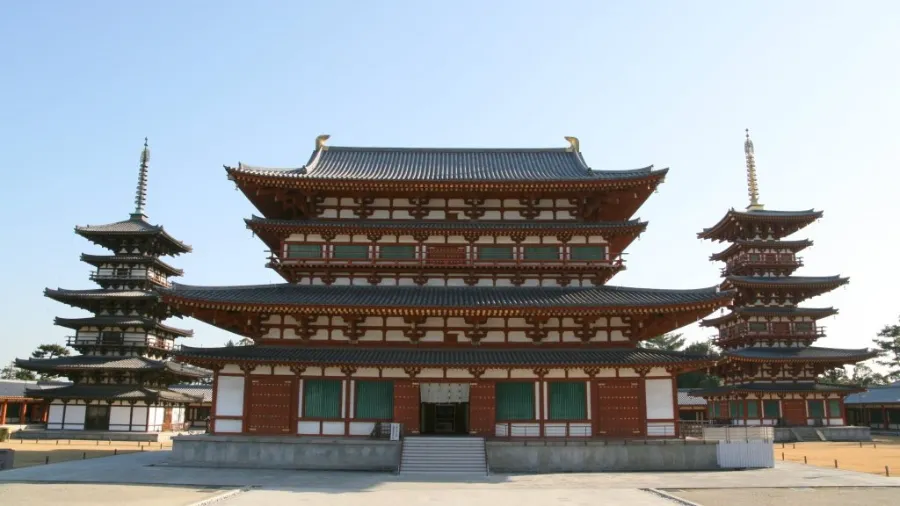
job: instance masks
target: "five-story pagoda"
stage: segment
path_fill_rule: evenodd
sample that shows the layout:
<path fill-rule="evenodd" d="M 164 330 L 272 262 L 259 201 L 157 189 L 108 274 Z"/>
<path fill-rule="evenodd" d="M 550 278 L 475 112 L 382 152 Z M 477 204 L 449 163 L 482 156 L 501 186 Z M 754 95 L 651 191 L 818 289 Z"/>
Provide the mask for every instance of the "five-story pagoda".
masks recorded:
<path fill-rule="evenodd" d="M 734 304 L 726 315 L 703 321 L 701 325 L 718 328 L 717 344 L 723 349 L 723 357 L 716 367 L 717 374 L 723 379 L 723 386 L 693 392 L 708 399 L 712 417 L 744 425 L 844 425 L 842 397 L 858 389 L 851 386 L 823 384 L 816 379 L 825 371 L 874 357 L 875 353 L 865 349 L 838 349 L 810 346 L 825 334 L 818 320 L 838 313 L 834 308 L 799 307 L 804 300 L 824 294 L 849 282 L 848 278 L 838 276 L 810 277 L 793 275 L 804 264 L 797 253 L 813 244 L 808 239 L 785 240 L 789 236 L 822 217 L 821 210 L 785 211 L 766 210 L 759 202 L 754 147 L 748 132 L 745 143 L 748 187 L 750 203 L 746 211 L 731 210 L 715 225 L 698 233 L 699 238 L 731 243 L 726 249 L 711 256 L 711 260 L 724 262 L 722 288 L 736 291 Z"/>
<path fill-rule="evenodd" d="M 262 169 L 241 164 L 225 170 L 261 214 L 246 221 L 272 252 L 269 265 L 286 279 L 287 284 L 209 287 L 178 285 L 164 291 L 164 300 L 179 312 L 253 339 L 255 345 L 219 348 L 181 348 L 179 359 L 215 370 L 213 430 L 216 434 L 263 434 L 368 436 L 378 422 L 400 422 L 404 433 L 539 437 L 580 436 L 620 437 L 676 435 L 676 373 L 711 365 L 706 358 L 636 347 L 640 341 L 689 324 L 730 302 L 731 294 L 718 289 L 668 290 L 605 286 L 622 268 L 622 252 L 647 226 L 631 217 L 664 178 L 666 170 L 599 171 L 587 167 L 574 137 L 566 149 L 478 149 L 330 147 L 320 135 L 308 164 L 298 169 Z"/>
<path fill-rule="evenodd" d="M 50 400 L 47 430 L 90 430 L 151 433 L 180 429 L 184 422 L 184 407 L 195 398 L 167 389 L 170 384 L 209 376 L 210 372 L 193 366 L 172 362 L 170 358 L 177 338 L 191 336 L 193 332 L 162 324 L 170 314 L 156 290 L 169 286 L 169 277 L 182 275 L 182 271 L 161 260 L 161 256 L 176 255 L 189 252 L 191 248 L 168 234 L 162 227 L 149 224 L 144 213 L 147 185 L 149 150 L 145 142 L 141 157 L 134 211 L 127 220 L 100 226 L 76 226 L 75 233 L 112 252 L 108 255 L 83 254 L 80 259 L 95 268 L 90 277 L 101 288 L 84 290 L 46 289 L 44 295 L 57 301 L 92 312 L 94 316 L 77 318 L 55 318 L 55 324 L 75 331 L 66 343 L 82 354 L 48 359 L 17 359 L 16 364 L 24 369 L 67 377 L 74 383 L 61 388 L 29 390 L 27 395 Z"/>

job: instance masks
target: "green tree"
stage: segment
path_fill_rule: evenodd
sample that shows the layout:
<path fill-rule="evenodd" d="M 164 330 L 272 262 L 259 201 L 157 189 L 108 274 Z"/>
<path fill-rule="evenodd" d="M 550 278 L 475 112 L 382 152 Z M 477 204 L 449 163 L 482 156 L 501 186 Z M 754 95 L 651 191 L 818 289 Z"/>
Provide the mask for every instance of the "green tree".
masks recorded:
<path fill-rule="evenodd" d="M 721 382 L 720 378 L 704 370 L 697 370 L 678 375 L 677 380 L 677 384 L 678 388 L 706 388 L 719 386 Z M 714 358 L 718 356 L 719 351 L 711 338 L 706 340 L 693 343 L 684 348 L 683 353 L 691 355 L 699 355 Z"/>
<path fill-rule="evenodd" d="M 59 357 L 70 356 L 70 350 L 62 345 L 54 344 L 43 344 L 38 346 L 36 350 L 31 354 L 31 358 L 36 359 L 50 359 Z"/>
<path fill-rule="evenodd" d="M 888 382 L 900 379 L 900 324 L 886 325 L 877 335 L 873 340 L 877 350 L 879 351 L 879 358 L 876 363 L 887 368 L 888 372 L 883 376 Z"/>
<path fill-rule="evenodd" d="M 669 351 L 679 351 L 684 347 L 686 339 L 680 334 L 666 334 L 659 336 L 640 342 L 639 346 L 646 349 L 651 349 Z"/>
<path fill-rule="evenodd" d="M 13 380 L 22 380 L 35 381 L 37 377 L 34 372 L 21 369 L 15 365 L 15 361 L 11 361 L 7 366 L 0 369 L 0 379 Z"/>
<path fill-rule="evenodd" d="M 855 364 L 852 370 L 852 372 L 849 376 L 845 367 L 840 367 L 827 371 L 818 377 L 822 382 L 831 384 L 848 385 L 867 387 L 877 385 L 886 384 L 888 381 L 884 375 L 874 372 L 870 367 L 864 364 Z"/>

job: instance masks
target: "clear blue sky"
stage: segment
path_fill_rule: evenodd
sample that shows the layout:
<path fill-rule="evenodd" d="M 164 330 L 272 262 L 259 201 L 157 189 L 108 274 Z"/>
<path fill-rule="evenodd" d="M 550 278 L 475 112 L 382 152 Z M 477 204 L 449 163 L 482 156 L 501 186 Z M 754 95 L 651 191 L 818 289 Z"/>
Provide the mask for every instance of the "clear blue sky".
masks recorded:
<path fill-rule="evenodd" d="M 62 342 L 69 330 L 53 327 L 53 317 L 85 313 L 42 297 L 44 287 L 91 288 L 90 267 L 77 261 L 79 253 L 99 250 L 72 232 L 73 226 L 125 220 L 131 209 L 140 146 L 148 135 L 152 150 L 148 215 L 195 250 L 170 262 L 187 270 L 183 282 L 194 284 L 276 283 L 280 278 L 265 268 L 264 245 L 241 222 L 255 210 L 227 180 L 222 164 L 297 166 L 307 161 L 316 135 L 329 132 L 333 145 L 543 147 L 565 145 L 563 135 L 578 135 L 587 161 L 596 169 L 628 169 L 652 164 L 671 167 L 667 181 L 638 213 L 651 227 L 629 250 L 629 269 L 612 283 L 672 289 L 716 285 L 719 267 L 706 258 L 722 246 L 700 242 L 694 233 L 716 222 L 728 208 L 746 206 L 742 143 L 744 127 L 751 127 L 757 152 L 762 201 L 769 209 L 825 209 L 825 218 L 800 234 L 816 240 L 800 275 L 851 275 L 851 284 L 811 303 L 839 307 L 842 313 L 825 321 L 830 333 L 823 346 L 865 347 L 878 329 L 900 316 L 897 222 L 900 119 L 900 1 L 685 2 L 385 1 L 380 2 L 58 1 L 4 2 L 0 9 L 0 166 L 3 176 L 0 195 L 4 224 L 0 362 L 28 354 L 39 342 Z M 198 321 L 171 322 L 196 329 L 195 345 L 223 344 L 230 335 Z M 694 326 L 687 330 L 692 339 L 710 335 Z"/>

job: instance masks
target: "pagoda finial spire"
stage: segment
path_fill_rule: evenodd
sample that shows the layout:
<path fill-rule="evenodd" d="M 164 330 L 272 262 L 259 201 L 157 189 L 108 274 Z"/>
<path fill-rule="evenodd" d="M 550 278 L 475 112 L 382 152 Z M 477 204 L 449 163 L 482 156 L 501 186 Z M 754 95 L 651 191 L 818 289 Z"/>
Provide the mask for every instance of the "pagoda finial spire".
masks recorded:
<path fill-rule="evenodd" d="M 135 201 L 135 208 L 132 214 L 132 218 L 142 219 L 146 218 L 144 211 L 147 193 L 147 187 L 148 171 L 150 156 L 150 151 L 148 145 L 148 139 L 145 137 L 143 149 L 141 153 L 140 160 L 139 176 L 136 189 Z"/>
<path fill-rule="evenodd" d="M 759 194 L 757 177 L 755 159 L 754 146 L 749 134 L 749 129 L 745 129 L 746 137 L 744 148 L 746 159 L 748 193 L 750 200 L 750 205 L 746 208 L 749 210 L 761 210 L 765 207 L 759 201 Z"/>

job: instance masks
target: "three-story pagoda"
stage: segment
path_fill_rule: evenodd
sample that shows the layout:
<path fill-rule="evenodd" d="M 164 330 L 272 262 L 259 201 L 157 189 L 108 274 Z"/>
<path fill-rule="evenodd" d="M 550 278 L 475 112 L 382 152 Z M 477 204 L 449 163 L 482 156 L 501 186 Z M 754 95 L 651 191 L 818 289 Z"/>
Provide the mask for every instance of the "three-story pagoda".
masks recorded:
<path fill-rule="evenodd" d="M 698 233 L 699 238 L 731 243 L 726 249 L 711 256 L 711 260 L 724 262 L 722 288 L 736 291 L 734 304 L 726 315 L 705 320 L 700 324 L 718 329 L 717 343 L 723 350 L 723 356 L 715 370 L 725 384 L 720 387 L 694 391 L 709 401 L 710 416 L 717 419 L 731 419 L 732 423 L 746 425 L 843 425 L 843 396 L 860 389 L 851 386 L 823 384 L 816 379 L 828 370 L 871 358 L 877 354 L 866 349 L 839 349 L 811 346 L 826 333 L 817 321 L 837 313 L 835 308 L 800 307 L 801 303 L 848 283 L 848 278 L 837 276 L 795 276 L 794 272 L 804 263 L 797 253 L 812 245 L 811 240 L 786 238 L 822 217 L 823 213 L 815 210 L 793 211 L 766 210 L 759 202 L 754 146 L 747 132 L 745 147 L 750 204 L 745 211 L 730 210 L 717 224 Z"/>
<path fill-rule="evenodd" d="M 685 291 L 607 286 L 606 282 L 624 267 L 621 254 L 648 224 L 631 217 L 662 181 L 667 170 L 599 171 L 587 167 L 574 137 L 566 149 L 450 149 L 330 147 L 320 135 L 308 164 L 296 169 L 267 169 L 248 166 L 226 167 L 228 175 L 262 215 L 247 219 L 247 225 L 272 251 L 268 265 L 288 282 L 274 285 L 204 287 L 175 284 L 163 298 L 179 312 L 253 339 L 255 345 L 219 348 L 181 348 L 179 359 L 215 370 L 213 430 L 216 434 L 262 434 L 368 436 L 379 422 L 398 422 L 406 434 L 467 434 L 532 437 L 585 437 L 675 436 L 677 412 L 675 377 L 678 372 L 712 365 L 706 358 L 636 347 L 639 342 L 693 322 L 730 302 L 731 294 L 713 287 Z"/>
<path fill-rule="evenodd" d="M 184 424 L 184 407 L 196 398 L 167 389 L 171 384 L 210 376 L 209 371 L 170 360 L 177 338 L 192 336 L 192 332 L 161 323 L 170 315 L 157 290 L 170 285 L 169 277 L 183 275 L 182 271 L 163 261 L 159 257 L 187 253 L 191 248 L 170 235 L 160 226 L 150 225 L 144 212 L 150 151 L 145 143 L 141 158 L 134 211 L 127 220 L 105 225 L 75 227 L 76 234 L 110 251 L 107 255 L 83 254 L 80 259 L 95 268 L 89 277 L 101 288 L 83 290 L 45 289 L 45 297 L 91 312 L 94 316 L 75 318 L 55 318 L 55 324 L 73 330 L 75 334 L 67 339 L 67 345 L 78 351 L 80 355 L 43 359 L 17 359 L 16 366 L 41 373 L 68 377 L 73 384 L 61 388 L 29 390 L 28 396 L 50 400 L 47 430 L 90 430 L 152 433 L 177 429 Z"/>

